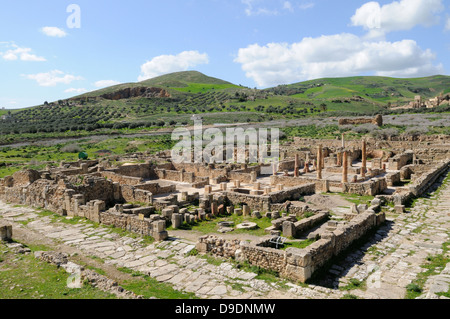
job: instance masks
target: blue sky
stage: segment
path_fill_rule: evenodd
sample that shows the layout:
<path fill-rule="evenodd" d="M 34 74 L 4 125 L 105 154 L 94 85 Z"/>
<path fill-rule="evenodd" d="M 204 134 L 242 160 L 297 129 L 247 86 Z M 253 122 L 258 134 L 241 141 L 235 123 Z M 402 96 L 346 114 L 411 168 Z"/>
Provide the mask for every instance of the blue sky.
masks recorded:
<path fill-rule="evenodd" d="M 32 106 L 73 96 L 117 83 L 133 82 L 176 71 L 194 70 L 238 84 L 262 88 L 317 78 L 360 75 L 377 75 L 399 77 L 417 77 L 438 74 L 448 74 L 450 66 L 450 2 L 446 0 L 350 1 L 320 0 L 175 0 L 155 1 L 151 0 L 109 1 L 15 0 L 2 3 L 0 15 L 0 107 L 19 108 Z"/>

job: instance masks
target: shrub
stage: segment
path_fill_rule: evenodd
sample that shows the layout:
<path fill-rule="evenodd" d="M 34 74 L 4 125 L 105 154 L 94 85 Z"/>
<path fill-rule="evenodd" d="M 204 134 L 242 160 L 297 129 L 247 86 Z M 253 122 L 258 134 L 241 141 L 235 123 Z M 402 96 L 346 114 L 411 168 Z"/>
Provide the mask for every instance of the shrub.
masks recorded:
<path fill-rule="evenodd" d="M 82 151 L 81 147 L 77 144 L 70 144 L 61 148 L 60 151 L 64 153 L 78 153 Z"/>

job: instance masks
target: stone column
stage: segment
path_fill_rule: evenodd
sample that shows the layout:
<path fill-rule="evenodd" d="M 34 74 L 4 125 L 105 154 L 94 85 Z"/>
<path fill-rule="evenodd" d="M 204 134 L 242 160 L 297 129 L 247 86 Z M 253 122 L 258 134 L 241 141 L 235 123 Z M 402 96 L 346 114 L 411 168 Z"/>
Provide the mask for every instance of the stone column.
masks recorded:
<path fill-rule="evenodd" d="M 343 170 L 342 183 L 348 183 L 348 156 L 346 151 L 344 151 L 343 156 Z"/>
<path fill-rule="evenodd" d="M 345 148 L 345 136 L 346 135 L 342 134 L 342 148 Z"/>
<path fill-rule="evenodd" d="M 295 177 L 299 177 L 299 156 L 297 153 L 295 156 L 295 160 L 294 175 Z"/>
<path fill-rule="evenodd" d="M 322 145 L 319 145 L 318 147 L 317 164 L 316 162 L 317 170 L 317 179 L 322 179 Z"/>
<path fill-rule="evenodd" d="M 366 140 L 363 140 L 362 149 L 362 165 L 361 174 L 363 178 L 366 177 L 367 159 L 367 145 Z"/>
<path fill-rule="evenodd" d="M 309 154 L 307 154 L 306 157 L 304 169 L 304 173 L 307 174 L 305 173 L 309 173 L 309 163 L 310 159 L 309 158 Z"/>

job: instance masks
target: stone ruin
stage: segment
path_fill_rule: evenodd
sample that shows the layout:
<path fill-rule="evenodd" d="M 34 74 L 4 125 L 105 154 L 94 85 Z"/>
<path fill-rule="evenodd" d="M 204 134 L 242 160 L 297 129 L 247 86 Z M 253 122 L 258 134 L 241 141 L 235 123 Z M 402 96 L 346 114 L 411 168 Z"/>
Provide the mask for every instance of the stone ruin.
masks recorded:
<path fill-rule="evenodd" d="M 393 203 L 397 212 L 403 213 L 408 201 L 423 194 L 437 178 L 448 171 L 450 163 L 450 137 L 440 137 L 435 140 L 420 139 L 406 143 L 402 141 L 381 141 L 370 139 L 359 141 L 346 141 L 343 136 L 342 140 L 317 140 L 296 138 L 281 148 L 281 160 L 274 164 L 173 164 L 164 152 L 151 159 L 136 154 L 113 158 L 122 165 L 114 166 L 107 160 L 63 162 L 57 167 L 49 167 L 43 171 L 27 170 L 17 172 L 0 180 L 0 199 L 6 202 L 48 209 L 62 216 L 86 218 L 94 222 L 119 228 L 163 241 L 169 238 L 168 225 L 177 230 L 184 224 L 194 224 L 219 216 L 235 214 L 251 218 L 270 218 L 272 226 L 264 230 L 267 235 L 259 243 L 229 242 L 209 237 L 199 239 L 198 250 L 237 260 L 245 260 L 251 264 L 279 272 L 282 277 L 305 281 L 330 258 L 338 254 L 372 228 L 381 224 L 386 217 L 380 210 L 381 203 Z M 333 219 L 327 210 L 316 210 L 300 200 L 303 196 L 332 192 L 376 196 L 371 206 L 355 206 L 339 220 Z M 316 242 L 304 249 L 290 248 L 284 251 L 272 247 L 271 238 L 281 235 L 295 239 L 306 237 Z M 223 232 L 231 231 L 236 225 L 222 225 Z M 8 238 L 8 228 L 1 227 L 2 238 Z M 145 163 L 126 163 L 132 160 L 146 160 Z"/>
<path fill-rule="evenodd" d="M 370 124 L 376 125 L 379 127 L 383 126 L 383 119 L 381 115 L 377 115 L 375 118 L 371 119 L 362 118 L 356 119 L 347 119 L 345 118 L 339 119 L 339 124 L 340 126 L 347 125 L 351 125 Z"/>

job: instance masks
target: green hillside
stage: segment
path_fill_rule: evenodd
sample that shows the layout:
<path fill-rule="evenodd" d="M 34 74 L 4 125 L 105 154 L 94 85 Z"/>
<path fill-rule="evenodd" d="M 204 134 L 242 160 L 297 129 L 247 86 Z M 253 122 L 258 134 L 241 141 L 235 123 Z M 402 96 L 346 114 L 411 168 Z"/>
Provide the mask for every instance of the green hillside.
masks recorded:
<path fill-rule="evenodd" d="M 205 93 L 211 90 L 220 90 L 232 88 L 240 88 L 240 87 L 231 83 L 216 78 L 210 77 L 196 71 L 185 71 L 183 72 L 178 72 L 160 76 L 144 81 L 133 83 L 125 83 L 90 92 L 85 94 L 74 97 L 75 98 L 94 97 L 128 88 L 141 87 L 155 87 L 167 89 L 173 94 L 177 93 L 172 91 L 192 93 Z"/>
<path fill-rule="evenodd" d="M 389 103 L 394 103 L 403 104 L 413 100 L 416 95 L 420 95 L 425 98 L 431 98 L 435 97 L 441 93 L 446 93 L 450 92 L 450 76 L 437 75 L 432 77 L 405 79 L 401 79 L 385 77 L 376 77 L 372 76 L 362 77 L 332 78 L 321 79 L 280 86 L 267 90 L 282 95 L 289 95 L 293 97 L 301 99 L 329 101 L 344 99 L 350 99 L 353 97 L 360 97 L 368 101 L 381 105 Z"/>
<path fill-rule="evenodd" d="M 363 77 L 329 78 L 302 82 L 261 90 L 243 87 L 193 71 L 168 74 L 141 82 L 120 84 L 67 99 L 19 110 L 11 110 L 11 115 L 0 121 L 0 143 L 9 143 L 20 140 L 18 136 L 28 138 L 38 136 L 47 137 L 118 132 L 118 130 L 154 130 L 165 126 L 184 125 L 190 124 L 191 114 L 202 114 L 205 124 L 224 123 L 259 122 L 282 118 L 299 118 L 313 116 L 354 116 L 392 113 L 388 106 L 404 105 L 413 100 L 416 94 L 428 99 L 450 91 L 450 76 L 438 76 L 410 79 L 400 79 L 384 77 Z M 138 96 L 113 100 L 102 98 L 104 94 L 115 93 L 124 89 L 142 87 L 163 89 L 171 96 L 159 97 Z M 443 108 L 439 111 L 449 111 Z"/>

